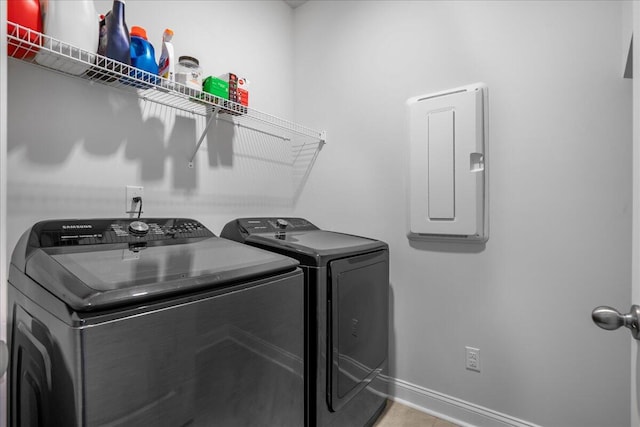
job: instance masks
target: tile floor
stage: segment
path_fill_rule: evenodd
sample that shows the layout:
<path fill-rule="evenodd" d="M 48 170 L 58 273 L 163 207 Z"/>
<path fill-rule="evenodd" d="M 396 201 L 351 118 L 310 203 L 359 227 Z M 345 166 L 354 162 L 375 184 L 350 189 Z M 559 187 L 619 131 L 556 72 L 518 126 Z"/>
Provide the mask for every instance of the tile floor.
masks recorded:
<path fill-rule="evenodd" d="M 393 401 L 389 401 L 385 410 L 381 416 L 372 427 L 458 427 L 456 424 L 443 420 L 409 407 Z"/>

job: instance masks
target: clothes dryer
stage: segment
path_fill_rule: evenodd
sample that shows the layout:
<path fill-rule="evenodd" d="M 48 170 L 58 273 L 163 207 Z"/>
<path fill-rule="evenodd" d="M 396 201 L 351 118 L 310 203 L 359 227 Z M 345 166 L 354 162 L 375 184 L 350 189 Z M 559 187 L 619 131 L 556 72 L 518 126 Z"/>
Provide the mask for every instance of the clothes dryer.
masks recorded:
<path fill-rule="evenodd" d="M 306 425 L 322 427 L 357 427 L 373 424 L 385 407 L 387 395 L 387 382 L 384 376 L 387 372 L 388 336 L 389 254 L 388 244 L 378 240 L 320 229 L 304 218 L 273 218 L 240 218 L 227 223 L 220 236 L 297 259 L 305 275 L 305 352 Z"/>
<path fill-rule="evenodd" d="M 298 427 L 304 423 L 303 338 L 303 275 L 296 260 L 220 238 L 193 219 L 93 219 L 44 221 L 36 224 L 23 235 L 13 253 L 9 276 L 9 426 L 40 426 L 287 426 Z"/>

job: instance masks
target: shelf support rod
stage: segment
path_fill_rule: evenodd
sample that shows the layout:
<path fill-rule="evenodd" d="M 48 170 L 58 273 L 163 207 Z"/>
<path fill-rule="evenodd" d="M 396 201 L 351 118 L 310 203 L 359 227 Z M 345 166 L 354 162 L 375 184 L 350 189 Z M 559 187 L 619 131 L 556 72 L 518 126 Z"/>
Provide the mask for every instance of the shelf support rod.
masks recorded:
<path fill-rule="evenodd" d="M 193 169 L 194 165 L 193 161 L 204 139 L 207 134 L 211 124 L 216 117 L 220 107 L 216 106 L 210 114 L 210 116 L 202 133 L 197 143 L 194 151 L 192 155 L 189 160 L 188 167 Z"/>

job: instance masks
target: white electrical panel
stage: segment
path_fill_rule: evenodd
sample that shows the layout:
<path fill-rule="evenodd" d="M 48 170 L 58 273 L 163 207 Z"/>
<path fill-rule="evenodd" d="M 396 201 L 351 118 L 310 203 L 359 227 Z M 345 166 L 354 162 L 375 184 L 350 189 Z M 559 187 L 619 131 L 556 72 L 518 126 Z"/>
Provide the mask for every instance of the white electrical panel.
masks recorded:
<path fill-rule="evenodd" d="M 409 162 L 409 238 L 421 240 L 443 240 L 484 242 L 489 238 L 488 221 L 488 187 L 487 164 L 488 129 L 488 96 L 486 84 L 477 83 L 472 85 L 432 94 L 414 97 L 408 100 L 410 149 Z"/>

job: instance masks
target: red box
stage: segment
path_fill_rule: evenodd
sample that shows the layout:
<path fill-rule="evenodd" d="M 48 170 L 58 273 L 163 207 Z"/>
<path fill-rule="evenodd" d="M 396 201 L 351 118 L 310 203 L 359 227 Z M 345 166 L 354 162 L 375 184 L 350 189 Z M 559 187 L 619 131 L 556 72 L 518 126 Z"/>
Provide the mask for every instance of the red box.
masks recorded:
<path fill-rule="evenodd" d="M 226 73 L 218 77 L 221 79 L 229 83 L 229 100 L 233 102 L 238 102 L 237 90 L 238 84 L 238 80 L 237 76 L 233 73 Z"/>
<path fill-rule="evenodd" d="M 240 104 L 244 106 L 248 106 L 248 91 L 245 89 L 239 89 L 239 80 L 236 74 L 232 73 L 226 73 L 218 77 L 221 79 L 229 83 L 229 102 L 223 103 L 226 108 L 222 108 L 222 112 L 233 115 L 240 115 L 248 113 L 246 109 L 235 104 Z M 246 79 L 242 79 L 242 84 L 244 87 L 247 83 Z"/>
<path fill-rule="evenodd" d="M 249 106 L 249 93 L 248 88 L 249 82 L 244 78 L 239 78 L 238 81 L 238 86 L 237 90 L 238 96 L 238 102 L 243 105 L 245 106 Z"/>

